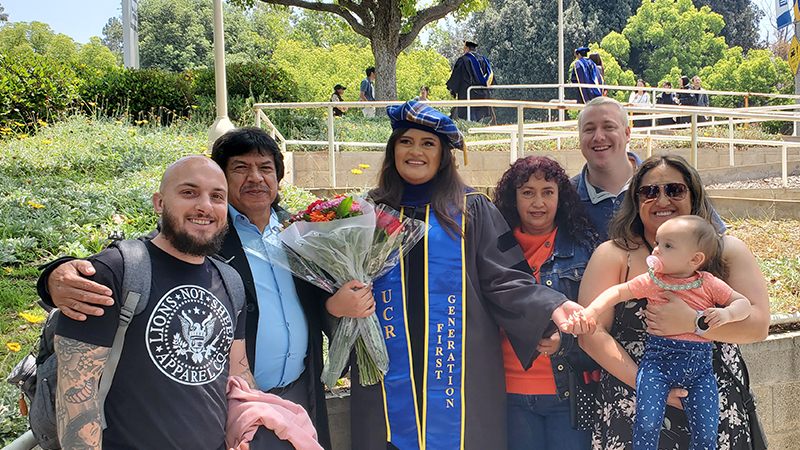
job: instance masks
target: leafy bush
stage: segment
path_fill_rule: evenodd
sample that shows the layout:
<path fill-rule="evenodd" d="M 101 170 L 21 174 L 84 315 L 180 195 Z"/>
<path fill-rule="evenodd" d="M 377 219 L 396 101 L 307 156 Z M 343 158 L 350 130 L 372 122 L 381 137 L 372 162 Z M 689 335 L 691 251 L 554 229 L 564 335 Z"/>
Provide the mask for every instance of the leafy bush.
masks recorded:
<path fill-rule="evenodd" d="M 262 102 L 293 102 L 298 101 L 297 90 L 297 85 L 288 73 L 271 65 L 259 62 L 230 64 L 226 68 L 227 93 L 229 97 L 253 97 Z M 215 70 L 202 70 L 197 72 L 195 80 L 196 94 L 213 96 L 215 92 Z"/>
<path fill-rule="evenodd" d="M 157 118 L 165 124 L 176 117 L 189 115 L 194 98 L 193 75 L 189 73 L 164 73 L 157 69 L 138 70 L 132 69 L 114 69 L 103 70 L 97 77 L 86 78 L 81 90 L 81 97 L 85 106 L 92 110 L 98 104 L 111 114 L 128 114 L 135 119 Z"/>
<path fill-rule="evenodd" d="M 64 113 L 76 97 L 79 80 L 70 66 L 48 57 L 28 52 L 12 52 L 0 53 L 0 125 L 7 127 L 14 121 L 33 127 L 38 122 Z"/>

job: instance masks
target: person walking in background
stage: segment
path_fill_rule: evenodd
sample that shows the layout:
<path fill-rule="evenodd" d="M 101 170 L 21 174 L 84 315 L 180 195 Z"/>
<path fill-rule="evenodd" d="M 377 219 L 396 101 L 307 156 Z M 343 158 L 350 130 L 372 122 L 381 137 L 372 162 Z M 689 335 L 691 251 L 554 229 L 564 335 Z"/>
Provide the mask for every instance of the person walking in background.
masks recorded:
<path fill-rule="evenodd" d="M 697 106 L 698 102 L 696 94 L 689 92 L 679 92 L 677 95 L 678 104 L 682 106 Z M 687 90 L 691 89 L 690 80 L 687 76 L 681 76 L 679 80 L 679 89 Z M 677 123 L 691 123 L 691 116 L 680 116 Z"/>
<path fill-rule="evenodd" d="M 374 92 L 375 68 L 371 66 L 366 69 L 366 78 L 361 82 L 360 89 L 360 101 L 365 102 L 375 102 Z M 363 107 L 361 109 L 364 116 L 370 118 L 375 117 L 375 107 Z"/>
<path fill-rule="evenodd" d="M 697 93 L 697 106 L 702 107 L 709 107 L 709 98 L 707 94 L 703 93 Z M 692 89 L 702 91 L 701 84 L 701 78 L 697 75 L 692 78 Z M 704 122 L 708 119 L 703 115 L 698 115 L 698 122 Z"/>
<path fill-rule="evenodd" d="M 659 93 L 656 97 L 656 105 L 676 106 L 678 103 L 674 93 L 666 91 Z M 657 125 L 673 125 L 677 122 L 671 117 L 657 119 Z M 672 89 L 672 85 L 670 81 L 664 81 L 661 87 L 664 89 Z"/>
<path fill-rule="evenodd" d="M 422 86 L 420 89 L 420 95 L 414 98 L 413 101 L 428 101 L 429 89 L 427 86 Z"/>
<path fill-rule="evenodd" d="M 342 102 L 342 96 L 346 87 L 339 84 L 334 86 L 334 91 L 331 97 L 330 102 Z M 335 117 L 341 116 L 347 111 L 347 107 L 333 107 L 333 113 Z"/>
<path fill-rule="evenodd" d="M 571 83 L 590 84 L 598 85 L 603 84 L 602 79 L 600 78 L 596 64 L 590 59 L 587 56 L 589 49 L 588 47 L 581 47 L 575 50 L 575 54 L 576 58 L 571 69 L 570 80 Z M 578 103 L 587 103 L 596 97 L 602 96 L 602 90 L 598 87 L 582 87 L 577 89 L 574 95 Z"/>
<path fill-rule="evenodd" d="M 517 160 L 501 177 L 494 194 L 493 202 L 505 219 L 521 247 L 537 281 L 560 292 L 573 301 L 577 299 L 582 275 L 592 253 L 601 240 L 594 227 L 564 169 L 555 160 L 540 156 L 530 156 Z M 502 346 L 508 406 L 508 450 L 588 450 L 595 413 L 592 402 L 579 403 L 578 382 L 584 387 L 583 373 L 600 369 L 578 346 L 573 335 L 557 331 L 542 339 L 537 349 L 541 354 L 535 359 L 531 368 L 526 371 L 519 362 L 507 337 L 503 334 Z"/>
<path fill-rule="evenodd" d="M 632 91 L 629 97 L 629 102 L 630 106 L 639 107 L 647 106 L 651 106 L 651 101 L 649 93 L 648 93 L 643 90 Z M 649 120 L 633 120 L 633 127 L 646 127 L 650 125 L 651 121 Z M 638 79 L 636 86 L 639 87 L 645 87 L 645 83 L 642 79 Z"/>
<path fill-rule="evenodd" d="M 600 84 L 605 84 L 605 75 L 604 68 L 600 54 L 595 52 L 589 54 L 589 58 L 595 65 L 598 73 Z"/>
<path fill-rule="evenodd" d="M 464 54 L 455 63 L 452 74 L 446 84 L 452 97 L 461 100 L 467 100 L 468 88 L 472 86 L 490 86 L 493 81 L 493 74 L 491 66 L 487 58 L 477 52 L 477 44 L 466 40 L 463 50 Z M 479 121 L 489 114 L 489 107 L 470 107 L 471 116 L 468 120 Z M 486 99 L 491 98 L 490 91 L 486 89 L 473 89 L 470 95 L 470 99 Z M 454 107 L 449 116 L 453 119 L 467 119 L 467 107 Z"/>

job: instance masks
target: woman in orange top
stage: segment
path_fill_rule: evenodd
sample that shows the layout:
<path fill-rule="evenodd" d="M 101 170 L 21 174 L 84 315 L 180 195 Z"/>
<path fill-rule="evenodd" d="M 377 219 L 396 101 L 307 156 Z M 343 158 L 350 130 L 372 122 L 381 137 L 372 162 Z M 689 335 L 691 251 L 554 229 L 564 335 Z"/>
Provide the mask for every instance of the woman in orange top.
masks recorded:
<path fill-rule="evenodd" d="M 600 241 L 594 227 L 564 169 L 555 161 L 546 157 L 531 156 L 518 160 L 506 171 L 498 184 L 493 201 L 505 218 L 522 248 L 535 276 L 540 283 L 559 291 L 571 299 L 577 299 L 580 280 L 591 254 Z M 564 335 L 557 331 L 548 338 L 544 338 L 537 349 L 540 353 L 529 370 L 525 371 L 514 354 L 507 338 L 502 341 L 508 400 L 508 449 L 581 450 L 590 448 L 590 432 L 572 427 L 587 429 L 592 418 L 585 410 L 579 423 L 572 423 L 570 407 L 576 408 L 576 404 L 567 400 L 576 395 L 574 383 L 583 380 L 583 371 L 593 363 L 578 346 L 577 341 L 571 334 Z M 573 411 L 572 417 L 580 415 Z"/>

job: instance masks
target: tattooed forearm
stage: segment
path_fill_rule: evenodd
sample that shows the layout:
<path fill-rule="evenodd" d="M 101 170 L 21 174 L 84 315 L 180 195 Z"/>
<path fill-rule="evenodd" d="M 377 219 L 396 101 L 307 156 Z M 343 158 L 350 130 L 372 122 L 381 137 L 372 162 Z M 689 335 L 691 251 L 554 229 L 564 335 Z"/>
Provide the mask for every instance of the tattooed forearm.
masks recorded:
<path fill-rule="evenodd" d="M 258 387 L 254 377 L 250 369 L 246 354 L 245 345 L 244 340 L 236 340 L 231 344 L 230 355 L 230 370 L 229 372 L 231 376 L 238 376 L 244 379 L 252 389 L 258 389 Z"/>
<path fill-rule="evenodd" d="M 56 413 L 59 437 L 63 449 L 75 449 L 79 448 L 94 449 L 101 449 L 102 433 L 100 421 L 100 408 L 97 388 L 110 351 L 109 347 L 100 347 L 57 335 L 54 342 L 58 363 L 58 385 L 56 399 Z"/>

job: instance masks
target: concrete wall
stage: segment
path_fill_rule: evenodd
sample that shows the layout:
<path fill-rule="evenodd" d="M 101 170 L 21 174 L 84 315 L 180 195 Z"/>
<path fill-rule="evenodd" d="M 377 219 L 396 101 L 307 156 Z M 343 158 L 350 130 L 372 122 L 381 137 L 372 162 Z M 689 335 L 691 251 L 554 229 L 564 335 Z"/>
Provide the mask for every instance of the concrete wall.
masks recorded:
<path fill-rule="evenodd" d="M 800 332 L 771 335 L 767 340 L 758 343 L 741 345 L 741 349 L 748 367 L 751 379 L 751 385 L 757 397 L 757 408 L 768 436 L 770 448 L 777 450 L 787 450 L 800 449 Z M 349 450 L 350 443 L 349 396 L 328 398 L 329 416 L 334 450 Z"/>

